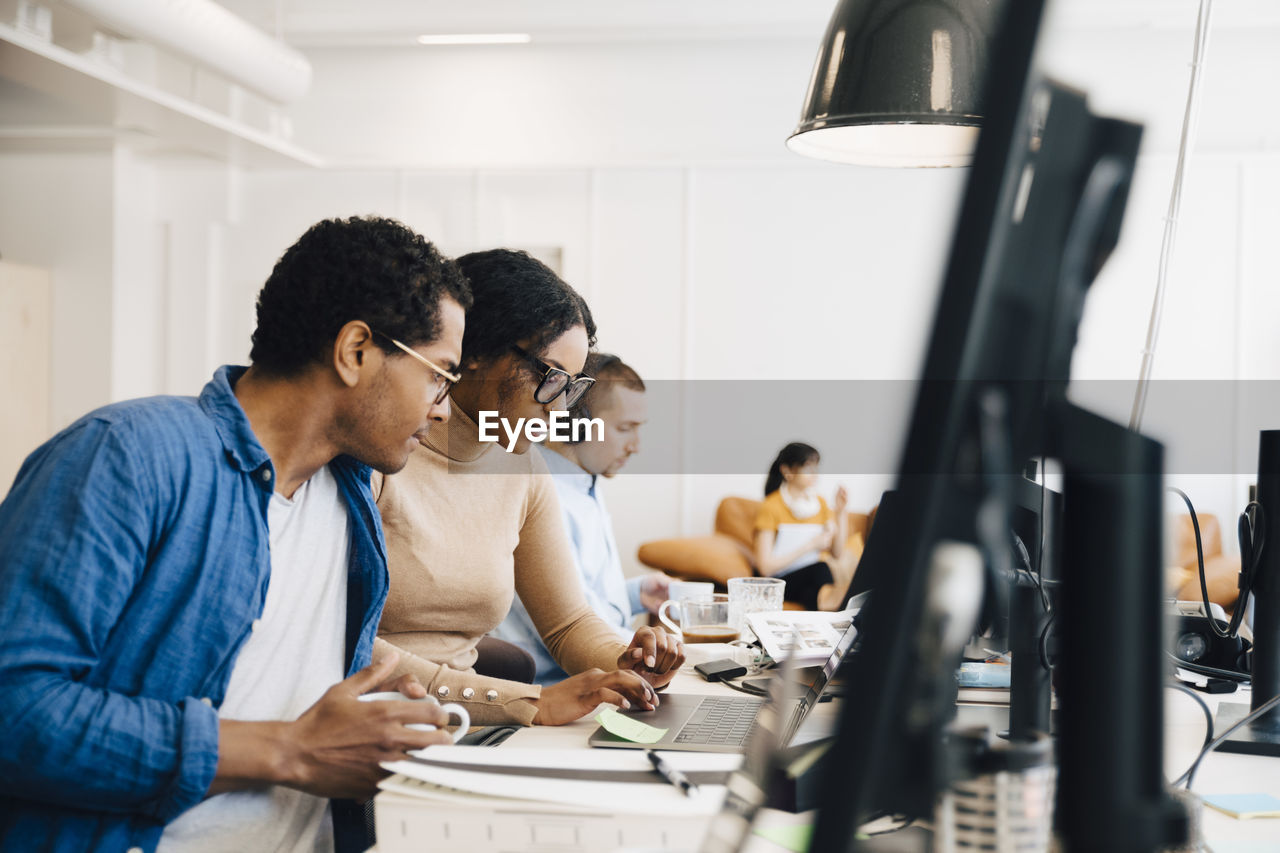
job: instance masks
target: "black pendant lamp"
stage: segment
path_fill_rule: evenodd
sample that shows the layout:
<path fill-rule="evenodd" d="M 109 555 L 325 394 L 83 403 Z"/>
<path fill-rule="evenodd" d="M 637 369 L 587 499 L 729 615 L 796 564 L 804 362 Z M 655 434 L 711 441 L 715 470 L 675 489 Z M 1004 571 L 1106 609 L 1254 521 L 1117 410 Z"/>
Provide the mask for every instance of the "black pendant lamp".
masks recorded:
<path fill-rule="evenodd" d="M 969 165 L 983 115 L 982 102 L 989 47 L 1005 0 L 840 0 L 829 24 L 815 64 L 799 125 L 787 142 L 790 149 L 803 155 L 840 162 L 882 166 L 943 167 Z"/>

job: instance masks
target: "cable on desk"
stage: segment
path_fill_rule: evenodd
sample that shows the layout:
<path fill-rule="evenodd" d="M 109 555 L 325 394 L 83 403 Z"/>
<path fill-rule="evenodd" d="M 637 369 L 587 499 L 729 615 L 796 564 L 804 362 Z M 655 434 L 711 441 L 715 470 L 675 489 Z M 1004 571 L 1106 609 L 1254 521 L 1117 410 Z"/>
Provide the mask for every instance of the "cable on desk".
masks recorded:
<path fill-rule="evenodd" d="M 1203 675 L 1229 680 L 1243 684 L 1251 683 L 1251 674 L 1212 667 L 1202 664 L 1186 661 L 1166 650 L 1166 655 L 1180 668 Z"/>
<path fill-rule="evenodd" d="M 1194 777 L 1203 758 L 1210 752 L 1214 750 L 1229 738 L 1232 734 L 1243 726 L 1253 721 L 1280 704 L 1280 695 L 1273 697 L 1246 716 L 1231 726 L 1209 744 L 1203 748 L 1189 769 L 1173 783 L 1173 788 L 1185 783 L 1186 790 L 1190 790 Z"/>
<path fill-rule="evenodd" d="M 732 689 L 739 692 L 756 697 L 760 697 L 767 696 L 767 692 L 754 690 L 745 686 L 738 684 L 731 680 L 723 680 L 717 683 L 719 683 Z"/>
<path fill-rule="evenodd" d="M 1180 683 L 1165 684 L 1166 688 L 1177 690 L 1189 696 L 1197 702 L 1204 714 L 1206 725 L 1206 731 L 1201 750 L 1201 755 L 1209 748 L 1214 738 L 1214 721 L 1212 712 L 1207 703 L 1195 691 Z M 1201 759 L 1198 755 L 1196 763 Z M 1189 781 L 1186 787 L 1190 787 Z"/>

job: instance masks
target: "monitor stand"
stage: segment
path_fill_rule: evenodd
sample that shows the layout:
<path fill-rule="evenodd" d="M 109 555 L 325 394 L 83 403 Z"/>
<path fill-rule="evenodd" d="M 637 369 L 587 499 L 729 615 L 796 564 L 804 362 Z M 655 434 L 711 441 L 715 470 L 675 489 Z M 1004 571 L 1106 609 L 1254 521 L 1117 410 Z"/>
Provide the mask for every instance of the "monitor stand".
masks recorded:
<path fill-rule="evenodd" d="M 1254 605 L 1251 708 L 1256 710 L 1280 692 L 1280 430 L 1260 431 L 1257 488 L 1257 501 L 1262 507 L 1264 545 L 1253 588 Z M 1256 721 L 1240 729 L 1217 748 L 1222 752 L 1280 756 L 1280 709 L 1272 709 Z M 1223 703 L 1215 722 L 1215 731 L 1221 733 L 1247 715 L 1248 711 L 1241 703 Z"/>
<path fill-rule="evenodd" d="M 1163 772 L 1163 519 L 1163 448 L 1155 441 L 1064 401 L 1051 410 L 1058 453 L 1064 469 L 1059 625 L 1063 639 L 1058 699 L 1062 712 L 1058 740 L 1059 778 L 1055 821 L 1066 850 L 1096 853 L 1146 853 L 1186 842 L 1188 828 L 1186 811 L 1170 796 Z"/>
<path fill-rule="evenodd" d="M 1261 726 L 1256 722 L 1242 727 L 1216 748 L 1220 752 L 1280 757 L 1280 729 Z M 1238 722 L 1250 713 L 1250 707 L 1241 703 L 1221 703 L 1215 718 L 1214 728 L 1215 732 L 1223 732 Z"/>

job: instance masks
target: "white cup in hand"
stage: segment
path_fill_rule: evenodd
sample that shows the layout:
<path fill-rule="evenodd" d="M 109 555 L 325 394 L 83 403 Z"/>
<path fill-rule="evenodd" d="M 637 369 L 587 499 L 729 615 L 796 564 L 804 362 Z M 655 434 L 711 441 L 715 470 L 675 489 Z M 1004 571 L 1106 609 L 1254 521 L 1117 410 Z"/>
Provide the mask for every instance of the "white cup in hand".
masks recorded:
<path fill-rule="evenodd" d="M 455 744 L 467 733 L 470 726 L 470 719 L 469 712 L 462 706 L 456 703 L 449 703 L 441 706 L 444 711 L 452 717 L 456 716 L 458 720 L 457 727 L 451 736 Z M 358 697 L 360 701 L 399 701 L 440 704 L 435 698 L 429 695 L 423 698 L 416 699 L 397 692 L 376 692 L 363 694 Z M 436 731 L 437 726 L 430 724 L 405 724 L 409 728 L 422 731 Z"/>

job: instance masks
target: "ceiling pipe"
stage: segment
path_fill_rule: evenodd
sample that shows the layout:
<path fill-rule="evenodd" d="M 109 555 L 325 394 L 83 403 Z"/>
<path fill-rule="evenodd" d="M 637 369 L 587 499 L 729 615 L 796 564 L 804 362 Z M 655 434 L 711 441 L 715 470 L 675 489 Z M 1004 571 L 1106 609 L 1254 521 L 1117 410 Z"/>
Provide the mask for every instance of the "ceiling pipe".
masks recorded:
<path fill-rule="evenodd" d="M 278 104 L 296 100 L 309 90 L 312 74 L 311 64 L 302 53 L 265 33 L 211 0 L 61 0 L 64 4 L 90 17 L 107 29 L 124 36 L 150 42 L 187 57 Z"/>

